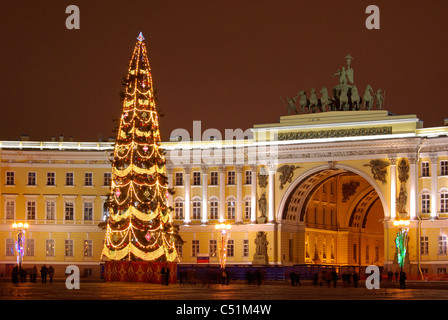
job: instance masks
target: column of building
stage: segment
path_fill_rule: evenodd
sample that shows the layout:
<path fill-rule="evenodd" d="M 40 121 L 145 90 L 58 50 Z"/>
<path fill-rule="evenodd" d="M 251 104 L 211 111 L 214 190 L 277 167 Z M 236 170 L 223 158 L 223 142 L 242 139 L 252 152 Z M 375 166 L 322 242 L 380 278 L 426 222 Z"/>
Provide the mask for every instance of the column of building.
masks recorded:
<path fill-rule="evenodd" d="M 242 180 L 243 166 L 236 166 L 236 182 L 237 186 L 236 203 L 236 218 L 235 223 L 239 224 L 243 223 L 243 212 L 242 197 L 243 199 L 242 190 L 243 185 Z"/>
<path fill-rule="evenodd" d="M 409 175 L 410 177 L 410 193 L 409 191 L 410 199 L 410 219 L 412 220 L 416 218 L 417 212 L 417 196 L 418 184 L 417 186 L 418 181 L 417 176 L 418 172 L 417 167 L 417 158 L 413 155 L 409 156 L 408 157 L 410 169 Z"/>
<path fill-rule="evenodd" d="M 202 175 L 202 211 L 201 222 L 205 225 L 208 221 L 208 169 L 205 165 L 201 167 Z"/>
<path fill-rule="evenodd" d="M 171 167 L 167 167 L 168 189 L 169 187 L 169 189 L 173 188 L 173 175 L 174 169 Z M 174 206 L 173 195 L 169 194 L 168 193 L 168 198 L 167 200 L 168 206 L 173 208 Z M 174 218 L 174 210 L 171 210 L 170 213 L 170 220 L 171 222 Z"/>
<path fill-rule="evenodd" d="M 251 215 L 250 219 L 251 223 L 256 223 L 257 215 L 257 167 L 256 165 L 252 165 L 250 166 L 251 170 Z"/>
<path fill-rule="evenodd" d="M 273 223 L 275 220 L 274 214 L 275 212 L 275 179 L 276 165 L 271 165 L 271 163 L 268 167 L 269 176 L 268 181 L 269 192 L 268 209 L 269 207 L 268 214 L 268 222 Z"/>
<path fill-rule="evenodd" d="M 188 225 L 191 221 L 191 172 L 191 168 L 189 167 L 185 167 L 184 170 L 184 176 L 185 174 L 184 186 L 185 203 L 184 212 L 185 214 L 184 219 L 184 223 Z"/>
<path fill-rule="evenodd" d="M 430 155 L 431 173 L 431 218 L 436 218 L 437 216 L 437 206 L 438 200 L 437 202 L 438 186 L 438 172 L 437 168 L 438 164 L 438 159 L 437 155 Z"/>
<path fill-rule="evenodd" d="M 220 166 L 219 169 L 219 222 L 224 222 L 225 220 L 225 179 L 226 167 L 224 166 Z"/>
<path fill-rule="evenodd" d="M 389 157 L 390 163 L 390 219 L 395 219 L 396 217 L 396 183 L 397 185 L 396 178 L 396 165 L 397 159 L 394 155 Z"/>

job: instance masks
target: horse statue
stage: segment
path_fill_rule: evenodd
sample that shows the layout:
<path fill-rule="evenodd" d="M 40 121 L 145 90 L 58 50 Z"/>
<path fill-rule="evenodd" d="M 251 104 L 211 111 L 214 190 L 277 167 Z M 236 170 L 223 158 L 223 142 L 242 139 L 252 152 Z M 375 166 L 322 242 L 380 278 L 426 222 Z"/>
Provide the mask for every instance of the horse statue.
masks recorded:
<path fill-rule="evenodd" d="M 320 100 L 320 107 L 321 111 L 325 112 L 326 106 L 329 106 L 331 103 L 331 101 L 328 95 L 327 87 L 326 89 L 325 87 L 321 89 L 320 93 L 322 94 Z"/>
<path fill-rule="evenodd" d="M 303 90 L 302 90 L 298 92 L 298 96 L 301 96 L 299 102 L 301 112 L 303 115 L 305 107 L 308 107 L 309 105 L 309 100 L 307 99 L 306 92 Z"/>
<path fill-rule="evenodd" d="M 363 107 L 367 110 L 372 110 L 373 104 L 373 96 L 370 94 L 374 92 L 373 91 L 372 87 L 369 85 L 367 85 L 364 95 L 363 100 Z"/>
<path fill-rule="evenodd" d="M 362 102 L 360 97 L 356 86 L 353 86 L 351 90 L 351 95 L 352 109 L 355 110 L 360 110 Z"/>
<path fill-rule="evenodd" d="M 340 98 L 339 96 L 340 107 L 339 105 L 340 110 L 345 111 L 349 110 L 349 108 L 348 87 L 346 86 L 344 86 L 341 91 Z"/>
<path fill-rule="evenodd" d="M 296 107 L 295 102 L 296 104 L 297 96 L 296 96 L 292 98 L 286 98 L 288 102 L 288 107 L 287 105 L 288 111 L 288 115 L 290 115 L 292 111 L 296 113 L 298 113 Z"/>
<path fill-rule="evenodd" d="M 312 87 L 310 99 L 309 101 L 309 105 L 308 108 L 313 112 L 311 113 L 315 113 L 319 102 L 316 94 L 316 90 L 313 88 Z"/>

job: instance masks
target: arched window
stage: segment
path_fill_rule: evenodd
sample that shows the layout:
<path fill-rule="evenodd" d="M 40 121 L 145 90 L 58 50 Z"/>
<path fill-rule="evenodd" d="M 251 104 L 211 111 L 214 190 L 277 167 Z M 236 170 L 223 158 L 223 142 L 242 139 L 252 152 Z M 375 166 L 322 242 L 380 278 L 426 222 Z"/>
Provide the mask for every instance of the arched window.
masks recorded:
<path fill-rule="evenodd" d="M 229 197 L 227 200 L 227 219 L 235 219 L 235 198 L 233 197 Z"/>
<path fill-rule="evenodd" d="M 248 196 L 244 198 L 244 219 L 249 220 L 251 217 L 251 198 Z"/>
<path fill-rule="evenodd" d="M 180 197 L 176 197 L 174 200 L 174 219 L 179 220 L 185 219 L 184 218 L 184 199 Z"/>
<path fill-rule="evenodd" d="M 421 213 L 430 213 L 430 198 L 431 196 L 429 190 L 425 189 L 423 190 L 422 191 L 420 196 L 421 200 Z"/>
<path fill-rule="evenodd" d="M 440 213 L 448 213 L 448 188 L 442 188 L 440 192 L 440 197 L 439 195 L 440 201 Z"/>
<path fill-rule="evenodd" d="M 209 219 L 213 220 L 219 218 L 219 205 L 218 198 L 216 197 L 211 197 L 209 201 Z"/>
<path fill-rule="evenodd" d="M 198 220 L 201 218 L 201 198 L 197 196 L 196 196 L 192 198 L 192 219 L 195 220 L 195 219 Z"/>

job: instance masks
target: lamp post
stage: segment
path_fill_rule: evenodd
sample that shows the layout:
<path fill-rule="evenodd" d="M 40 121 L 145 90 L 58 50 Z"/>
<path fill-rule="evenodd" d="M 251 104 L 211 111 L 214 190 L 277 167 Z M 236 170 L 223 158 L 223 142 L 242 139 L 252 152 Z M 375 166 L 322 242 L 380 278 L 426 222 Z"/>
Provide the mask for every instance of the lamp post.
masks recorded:
<path fill-rule="evenodd" d="M 28 223 L 24 222 L 26 223 L 18 222 L 20 223 L 14 223 L 13 222 L 12 227 L 16 232 L 16 241 L 15 245 L 17 253 L 17 264 L 19 265 L 19 269 L 21 269 L 21 267 L 23 259 L 25 247 L 25 233 L 26 231 L 29 227 Z"/>
<path fill-rule="evenodd" d="M 410 221 L 408 220 L 395 220 L 394 225 L 397 229 L 397 234 L 395 238 L 395 242 L 397 251 L 397 258 L 400 269 L 402 272 L 405 261 L 407 252 L 408 238 L 408 234 Z"/>
<path fill-rule="evenodd" d="M 224 269 L 226 265 L 227 257 L 227 246 L 228 238 L 230 233 L 231 225 L 222 223 L 223 224 L 219 224 L 215 225 L 216 230 L 218 230 L 220 237 L 219 245 L 218 248 L 218 252 L 221 268 Z"/>

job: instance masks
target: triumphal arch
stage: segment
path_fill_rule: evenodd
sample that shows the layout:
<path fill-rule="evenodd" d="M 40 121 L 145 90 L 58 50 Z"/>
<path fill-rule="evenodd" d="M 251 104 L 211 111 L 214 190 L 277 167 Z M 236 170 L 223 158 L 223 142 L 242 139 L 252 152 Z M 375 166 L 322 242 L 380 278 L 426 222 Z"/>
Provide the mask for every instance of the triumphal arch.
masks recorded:
<path fill-rule="evenodd" d="M 219 263 L 222 259 L 223 236 L 214 225 L 225 223 L 230 225 L 225 240 L 225 257 L 227 265 L 314 265 L 357 266 L 378 265 L 394 272 L 402 267 L 411 278 L 430 278 L 445 277 L 447 262 L 448 202 L 448 126 L 425 128 L 416 115 L 396 115 L 386 109 L 385 92 L 367 85 L 362 96 L 354 82 L 354 74 L 351 64 L 353 58 L 348 54 L 346 65 L 336 72 L 339 83 L 329 90 L 325 88 L 298 91 L 298 95 L 286 99 L 286 114 L 276 123 L 254 125 L 250 131 L 230 139 L 204 133 L 199 140 L 176 136 L 164 144 L 167 154 L 168 180 L 175 193 L 169 200 L 173 208 L 172 219 L 178 226 L 184 242 L 177 245 L 182 264 Z"/>

